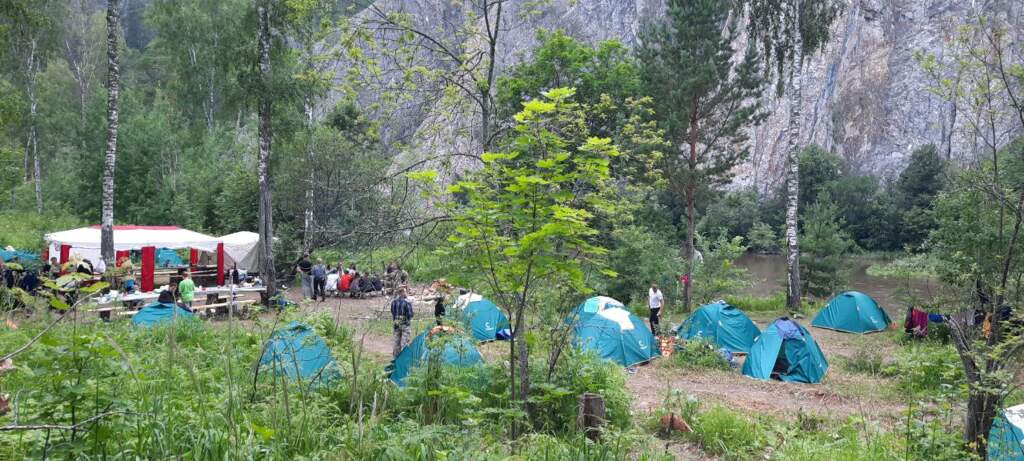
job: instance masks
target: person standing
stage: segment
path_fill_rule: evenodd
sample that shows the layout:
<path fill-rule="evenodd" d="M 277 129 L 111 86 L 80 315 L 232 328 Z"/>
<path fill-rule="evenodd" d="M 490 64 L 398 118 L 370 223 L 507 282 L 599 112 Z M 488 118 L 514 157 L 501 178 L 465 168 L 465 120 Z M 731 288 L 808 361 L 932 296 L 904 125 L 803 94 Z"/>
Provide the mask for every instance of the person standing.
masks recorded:
<path fill-rule="evenodd" d="M 313 294 L 311 271 L 312 273 L 312 264 L 309 259 L 309 254 L 303 254 L 302 259 L 296 264 L 296 269 L 299 273 L 301 282 L 303 298 L 308 299 L 313 298 L 314 292 Z"/>
<path fill-rule="evenodd" d="M 195 291 L 195 285 L 190 272 L 186 272 L 182 281 L 178 285 L 178 292 L 180 301 L 190 308 L 193 306 Z"/>
<path fill-rule="evenodd" d="M 393 358 L 397 357 L 401 352 L 411 341 L 411 321 L 413 317 L 413 308 L 407 297 L 406 289 L 399 289 L 399 294 L 397 298 L 392 301 L 390 308 L 393 321 L 393 333 L 394 337 L 393 354 Z"/>
<path fill-rule="evenodd" d="M 662 292 L 661 292 L 656 284 L 652 283 L 651 287 L 649 290 L 649 305 L 650 315 L 649 320 L 652 332 L 656 336 L 658 335 L 658 331 L 660 316 L 660 311 L 664 304 L 664 297 Z"/>
<path fill-rule="evenodd" d="M 319 297 L 321 302 L 325 301 L 325 289 L 327 270 L 321 258 L 317 258 L 316 264 L 312 269 L 313 283 L 314 288 L 313 299 L 315 300 Z"/>

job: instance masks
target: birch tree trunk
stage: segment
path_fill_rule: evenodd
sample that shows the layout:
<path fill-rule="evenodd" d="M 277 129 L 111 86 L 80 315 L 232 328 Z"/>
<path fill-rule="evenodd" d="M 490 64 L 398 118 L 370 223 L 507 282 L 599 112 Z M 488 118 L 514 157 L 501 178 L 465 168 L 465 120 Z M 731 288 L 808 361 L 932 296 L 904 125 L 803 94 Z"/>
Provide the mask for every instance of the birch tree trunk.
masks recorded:
<path fill-rule="evenodd" d="M 787 188 L 786 211 L 787 268 L 788 272 L 787 285 L 787 308 L 792 312 L 798 311 L 801 306 L 801 283 L 799 263 L 798 223 L 799 215 L 799 167 L 801 111 L 802 67 L 802 44 L 798 39 L 793 47 L 794 53 L 792 72 L 788 93 L 789 97 L 789 115 L 787 143 L 787 159 L 788 165 L 786 177 Z"/>
<path fill-rule="evenodd" d="M 108 106 L 107 119 L 108 123 L 106 151 L 103 174 L 102 204 L 101 219 L 101 256 L 108 267 L 114 267 L 113 215 L 117 142 L 119 118 L 118 105 L 120 85 L 119 78 L 118 38 L 119 0 L 108 0 L 106 19 L 107 24 L 108 96 Z"/>
<path fill-rule="evenodd" d="M 30 48 L 27 61 L 27 74 L 26 91 L 29 101 L 29 130 L 27 139 L 24 171 L 26 180 L 32 179 L 34 183 L 37 213 L 41 215 L 43 211 L 40 164 L 38 148 L 37 108 L 38 104 L 35 86 L 36 82 L 36 72 L 39 65 L 39 59 L 37 53 L 37 41 L 34 37 L 30 42 Z"/>
<path fill-rule="evenodd" d="M 259 224 L 261 268 L 267 287 L 267 299 L 271 300 L 276 294 L 276 276 L 273 258 L 273 226 L 271 192 L 269 180 L 269 168 L 272 136 L 271 123 L 272 95 L 270 94 L 271 70 L 270 51 L 271 43 L 268 5 L 262 0 L 254 0 L 257 16 L 258 61 L 262 85 L 258 98 L 259 133 L 258 171 L 259 193 Z"/>
<path fill-rule="evenodd" d="M 693 270 L 695 250 L 695 209 L 697 154 L 698 134 L 698 118 L 697 114 L 698 100 L 694 99 L 692 105 L 689 123 L 690 127 L 690 138 L 688 142 L 689 150 L 688 166 L 689 171 L 686 187 L 687 219 L 687 235 L 685 255 L 687 259 L 686 266 L 686 277 L 684 281 L 684 312 L 689 312 L 691 307 Z"/>
<path fill-rule="evenodd" d="M 314 127 L 313 104 L 311 98 L 307 98 L 304 108 L 309 136 L 306 147 L 307 165 L 309 169 L 305 193 L 305 201 L 303 239 L 303 253 L 309 252 L 313 244 L 314 206 L 314 195 L 313 184 L 314 186 L 313 149 Z"/>

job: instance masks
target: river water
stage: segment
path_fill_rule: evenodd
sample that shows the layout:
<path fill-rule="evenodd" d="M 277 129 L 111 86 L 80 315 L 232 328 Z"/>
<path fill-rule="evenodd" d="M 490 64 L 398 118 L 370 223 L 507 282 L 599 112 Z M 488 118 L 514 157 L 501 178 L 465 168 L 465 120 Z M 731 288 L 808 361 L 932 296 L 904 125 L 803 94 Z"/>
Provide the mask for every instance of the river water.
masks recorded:
<path fill-rule="evenodd" d="M 867 274 L 866 269 L 873 264 L 885 262 L 883 258 L 847 258 L 848 286 L 844 289 L 860 291 L 871 296 L 894 318 L 902 318 L 910 299 L 928 299 L 937 289 L 936 281 L 930 279 L 875 277 Z M 783 292 L 787 275 L 785 255 L 769 255 L 747 254 L 736 260 L 736 265 L 747 270 L 754 284 L 744 290 L 743 294 L 761 297 Z"/>

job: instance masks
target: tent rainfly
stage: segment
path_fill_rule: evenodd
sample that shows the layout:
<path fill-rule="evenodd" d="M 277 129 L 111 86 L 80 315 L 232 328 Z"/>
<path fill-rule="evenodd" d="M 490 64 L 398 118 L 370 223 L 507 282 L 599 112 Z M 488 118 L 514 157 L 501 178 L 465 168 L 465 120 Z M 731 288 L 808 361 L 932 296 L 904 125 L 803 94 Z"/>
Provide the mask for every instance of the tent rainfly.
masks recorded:
<path fill-rule="evenodd" d="M 217 253 L 217 284 L 224 285 L 224 245 L 219 238 L 172 226 L 156 226 L 123 225 L 114 227 L 114 247 L 119 262 L 131 250 L 140 250 L 142 254 L 142 261 L 140 287 L 143 292 L 153 291 L 153 273 L 157 248 L 181 249 L 187 248 L 192 249 L 191 262 L 195 263 L 199 251 L 213 252 Z M 101 242 L 101 232 L 99 224 L 92 226 L 47 234 L 44 239 L 48 242 L 51 255 L 60 254 L 59 260 L 62 264 L 68 261 L 72 253 L 77 253 L 83 257 L 98 260 L 100 256 Z"/>

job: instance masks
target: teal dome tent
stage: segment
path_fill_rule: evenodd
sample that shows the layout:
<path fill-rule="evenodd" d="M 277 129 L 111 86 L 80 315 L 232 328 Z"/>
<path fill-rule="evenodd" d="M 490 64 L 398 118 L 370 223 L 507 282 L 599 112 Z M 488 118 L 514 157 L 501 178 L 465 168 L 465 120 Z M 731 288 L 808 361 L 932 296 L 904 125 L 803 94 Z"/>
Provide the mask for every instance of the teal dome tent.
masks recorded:
<path fill-rule="evenodd" d="M 1024 405 L 1019 405 L 1014 407 L 1008 408 L 996 417 L 989 435 L 988 446 L 988 458 L 992 461 L 1024 461 Z"/>
<path fill-rule="evenodd" d="M 312 385 L 327 385 L 341 377 L 340 369 L 333 357 L 329 348 L 322 338 L 308 325 L 293 321 L 284 328 L 276 331 L 272 334 L 265 345 L 259 364 L 261 369 L 268 369 L 276 375 L 283 375 L 292 380 L 300 379 Z"/>
<path fill-rule="evenodd" d="M 586 320 L 575 322 L 575 346 L 585 350 L 593 350 L 602 358 L 614 361 L 624 366 L 630 366 L 648 361 L 660 355 L 657 341 L 643 321 L 622 307 L 607 307 L 587 316 Z"/>
<path fill-rule="evenodd" d="M 462 323 L 470 330 L 474 338 L 478 341 L 494 341 L 499 331 L 510 327 L 509 319 L 493 302 L 476 294 L 468 294 L 459 297 L 456 302 L 456 307 L 462 307 L 460 315 Z"/>
<path fill-rule="evenodd" d="M 744 312 L 722 301 L 700 307 L 679 328 L 678 337 L 687 340 L 697 340 L 702 339 L 713 343 L 725 348 L 734 353 L 749 353 L 752 345 L 761 333 L 757 327 Z"/>
<path fill-rule="evenodd" d="M 812 322 L 812 326 L 845 332 L 862 334 L 872 332 L 883 331 L 889 327 L 891 320 L 884 310 L 869 296 L 863 293 L 855 291 L 847 291 L 835 296 L 817 315 Z"/>
<path fill-rule="evenodd" d="M 477 349 L 473 340 L 468 336 L 455 332 L 439 331 L 435 333 L 428 329 L 411 341 L 392 362 L 389 366 L 389 378 L 400 387 L 405 387 L 405 380 L 414 369 L 428 360 L 433 348 L 443 345 L 444 349 L 440 351 L 440 357 L 445 364 L 460 367 L 474 366 L 483 362 L 482 357 Z"/>
<path fill-rule="evenodd" d="M 575 308 L 572 315 L 567 319 L 567 323 L 583 323 L 599 312 L 607 308 L 625 308 L 624 304 L 613 298 L 602 296 L 595 296 L 588 299 Z"/>
<path fill-rule="evenodd" d="M 788 382 L 820 383 L 828 369 L 828 364 L 822 352 L 808 331 L 796 322 L 784 317 L 776 320 L 762 331 L 761 335 L 752 346 L 742 369 L 744 375 L 763 380 L 776 379 Z"/>
<path fill-rule="evenodd" d="M 149 327 L 154 326 L 158 324 L 173 321 L 176 315 L 179 320 L 196 320 L 193 313 L 181 307 L 171 303 L 165 303 L 155 302 L 144 307 L 132 317 L 132 322 L 134 326 Z"/>

